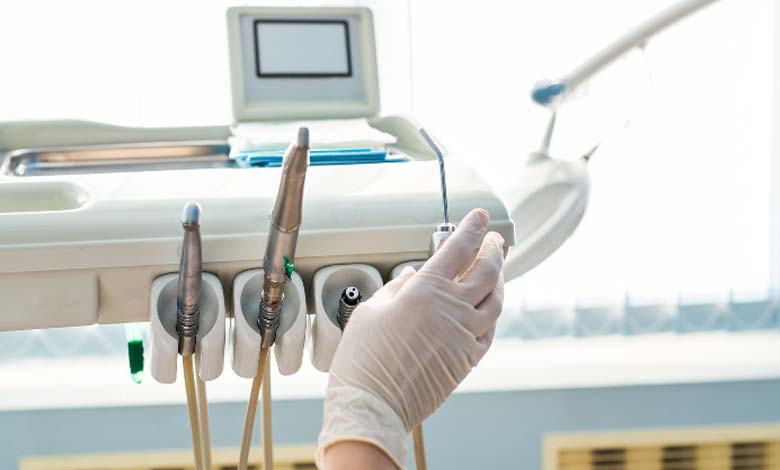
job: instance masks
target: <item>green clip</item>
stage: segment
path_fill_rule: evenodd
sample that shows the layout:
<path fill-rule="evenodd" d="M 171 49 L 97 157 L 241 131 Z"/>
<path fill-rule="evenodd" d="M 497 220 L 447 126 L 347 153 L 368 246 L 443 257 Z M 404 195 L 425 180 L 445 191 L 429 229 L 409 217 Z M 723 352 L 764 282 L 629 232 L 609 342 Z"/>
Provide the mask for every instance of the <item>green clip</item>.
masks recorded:
<path fill-rule="evenodd" d="M 284 266 L 286 277 L 289 279 L 291 279 L 293 273 L 295 268 L 294 264 L 290 262 L 289 257 L 285 256 L 284 257 Z"/>

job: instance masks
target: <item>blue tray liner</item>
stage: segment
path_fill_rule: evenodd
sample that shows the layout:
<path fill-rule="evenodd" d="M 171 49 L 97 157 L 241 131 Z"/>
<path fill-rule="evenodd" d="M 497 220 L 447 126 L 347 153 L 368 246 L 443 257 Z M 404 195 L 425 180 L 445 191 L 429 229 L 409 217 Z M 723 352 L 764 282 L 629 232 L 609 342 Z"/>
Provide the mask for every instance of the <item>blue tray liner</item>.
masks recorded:
<path fill-rule="evenodd" d="M 409 161 L 408 157 L 401 155 L 390 155 L 386 150 L 376 150 L 369 148 L 345 148 L 343 149 L 311 149 L 310 154 L 310 162 L 311 166 L 368 164 L 383 163 L 399 163 Z M 274 150 L 244 151 L 232 157 L 240 167 L 262 167 L 269 168 L 281 166 L 284 153 L 284 149 Z"/>

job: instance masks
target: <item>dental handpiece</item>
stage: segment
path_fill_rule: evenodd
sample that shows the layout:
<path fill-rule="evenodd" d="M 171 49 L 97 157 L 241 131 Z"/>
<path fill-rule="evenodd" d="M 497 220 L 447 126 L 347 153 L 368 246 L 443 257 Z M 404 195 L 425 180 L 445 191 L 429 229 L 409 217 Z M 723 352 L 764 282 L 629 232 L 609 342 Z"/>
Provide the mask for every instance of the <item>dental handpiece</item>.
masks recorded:
<path fill-rule="evenodd" d="M 345 328 L 353 312 L 362 301 L 363 300 L 361 292 L 358 287 L 351 286 L 344 289 L 340 297 L 337 318 L 338 322 L 342 330 Z"/>
<path fill-rule="evenodd" d="M 273 345 L 280 322 L 284 289 L 287 279 L 291 278 L 294 267 L 294 258 L 298 235 L 302 217 L 302 207 L 305 178 L 309 163 L 309 133 L 307 128 L 301 127 L 298 132 L 297 139 L 285 152 L 282 168 L 282 175 L 274 207 L 272 212 L 267 245 L 263 263 L 264 275 L 264 282 L 260 305 L 258 321 L 261 337 L 261 348 L 267 348 Z"/>
<path fill-rule="evenodd" d="M 184 231 L 178 283 L 176 329 L 179 337 L 178 346 L 178 352 L 183 356 L 189 356 L 195 353 L 196 337 L 198 332 L 200 311 L 199 304 L 201 281 L 202 257 L 201 253 L 200 220 L 201 208 L 197 203 L 191 202 L 185 205 L 182 216 L 182 224 Z"/>
<path fill-rule="evenodd" d="M 449 220 L 449 209 L 444 158 L 443 152 L 429 133 L 424 128 L 420 128 L 420 133 L 436 155 L 439 165 L 439 171 L 443 209 L 443 223 L 437 225 L 431 237 L 429 249 L 429 256 L 432 256 L 455 231 L 456 227 Z M 415 465 L 417 470 L 427 470 L 427 462 L 424 441 L 424 435 L 422 423 L 412 429 L 412 435 Z"/>

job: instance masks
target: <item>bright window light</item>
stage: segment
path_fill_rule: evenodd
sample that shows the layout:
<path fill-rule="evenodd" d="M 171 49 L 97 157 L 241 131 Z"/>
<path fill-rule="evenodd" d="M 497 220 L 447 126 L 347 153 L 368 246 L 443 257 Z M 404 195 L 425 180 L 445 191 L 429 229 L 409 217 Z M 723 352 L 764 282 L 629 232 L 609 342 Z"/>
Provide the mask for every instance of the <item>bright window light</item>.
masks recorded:
<path fill-rule="evenodd" d="M 572 238 L 548 260 L 520 280 L 508 285 L 508 310 L 519 305 L 571 305 L 575 303 L 622 303 L 627 294 L 637 301 L 676 301 L 679 296 L 726 297 L 730 293 L 766 292 L 770 282 L 770 169 L 772 136 L 773 54 L 773 2 L 722 1 L 700 12 L 652 40 L 643 52 L 635 52 L 595 78 L 577 99 L 562 108 L 552 150 L 555 157 L 578 158 L 598 142 L 602 145 L 591 160 L 592 198 L 584 220 Z M 548 115 L 530 102 L 529 91 L 538 78 L 557 78 L 632 26 L 668 5 L 670 1 L 622 2 L 618 0 L 519 2 L 489 0 L 478 3 L 448 2 L 446 20 L 441 18 L 441 3 L 412 2 L 414 101 L 414 114 L 433 129 L 457 157 L 470 159 L 486 179 L 510 192 L 526 154 L 538 147 Z"/>

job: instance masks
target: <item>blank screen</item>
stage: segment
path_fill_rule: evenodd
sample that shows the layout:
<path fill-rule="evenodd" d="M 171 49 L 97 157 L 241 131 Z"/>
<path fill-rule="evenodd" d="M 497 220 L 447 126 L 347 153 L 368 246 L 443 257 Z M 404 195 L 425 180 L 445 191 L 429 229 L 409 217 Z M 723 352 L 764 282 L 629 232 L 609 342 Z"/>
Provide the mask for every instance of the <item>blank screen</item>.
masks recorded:
<path fill-rule="evenodd" d="M 346 21 L 300 21 L 278 20 L 255 20 L 255 31 L 257 73 L 258 77 L 348 77 L 352 75 L 349 41 L 348 25 Z"/>

